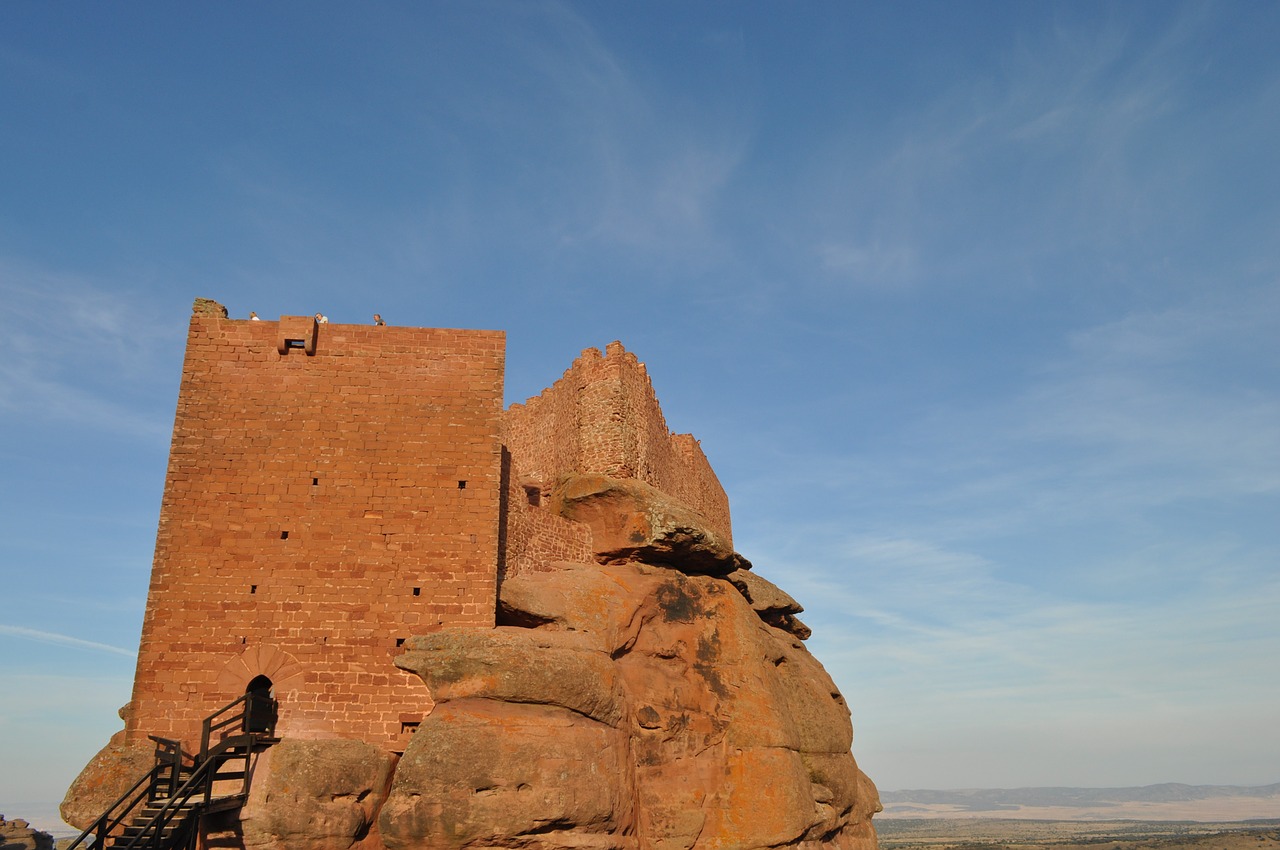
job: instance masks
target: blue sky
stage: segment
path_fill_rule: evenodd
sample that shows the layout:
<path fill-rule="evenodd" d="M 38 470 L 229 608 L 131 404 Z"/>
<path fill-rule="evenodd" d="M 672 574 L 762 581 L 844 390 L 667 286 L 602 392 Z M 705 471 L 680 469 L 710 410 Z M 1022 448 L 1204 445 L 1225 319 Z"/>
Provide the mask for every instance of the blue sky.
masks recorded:
<path fill-rule="evenodd" d="M 385 3 L 0 4 L 0 563 L 5 602 L 0 618 L 0 801 L 54 800 L 114 729 L 130 691 L 190 302 L 199 295 L 266 317 L 324 311 L 334 321 L 503 329 L 508 333 L 507 400 L 520 401 L 550 384 L 581 349 L 619 339 L 647 363 L 672 429 L 697 435 L 731 497 L 738 550 L 806 605 L 813 649 L 842 686 L 855 714 L 855 755 L 881 788 L 1280 782 L 1280 216 L 1280 6 L 1268 3 Z"/>

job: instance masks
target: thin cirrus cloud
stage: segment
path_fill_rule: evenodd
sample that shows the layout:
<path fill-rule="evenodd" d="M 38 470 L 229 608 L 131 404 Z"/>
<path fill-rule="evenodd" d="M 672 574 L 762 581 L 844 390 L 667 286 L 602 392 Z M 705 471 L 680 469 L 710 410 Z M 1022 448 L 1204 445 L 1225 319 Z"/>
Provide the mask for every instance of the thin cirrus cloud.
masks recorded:
<path fill-rule="evenodd" d="M 1191 28 L 1175 22 L 1163 38 L 1150 43 L 1114 29 L 1102 38 L 1060 27 L 1054 37 L 1012 54 L 1011 66 L 960 78 L 934 98 L 901 111 L 891 126 L 870 129 L 857 122 L 821 147 L 808 178 L 802 217 L 818 270 L 860 286 L 946 286 L 958 281 L 978 289 L 1041 286 L 1085 265 L 1096 265 L 1108 276 L 1125 271 L 1136 257 L 1157 261 L 1164 246 L 1179 254 L 1178 228 L 1191 226 L 1184 211 L 1195 209 L 1209 176 L 1203 163 L 1181 157 L 1186 145 L 1201 146 L 1205 139 L 1168 136 L 1170 118 L 1201 123 L 1194 78 L 1185 75 L 1186 53 L 1199 50 Z M 1215 108 L 1255 124 L 1266 86 L 1239 92 Z M 1098 262 L 1124 254 L 1124 268 Z"/>
<path fill-rule="evenodd" d="M 81 639 L 69 635 L 6 624 L 0 624 L 0 634 L 25 640 L 75 649 L 103 652 L 130 658 L 135 657 L 136 653 L 113 645 Z"/>
<path fill-rule="evenodd" d="M 7 332 L 0 340 L 0 410 L 27 424 L 44 421 L 72 423 L 148 439 L 163 438 L 169 431 L 169 423 L 140 409 L 138 399 L 155 389 L 157 352 L 176 345 L 180 337 L 170 326 L 154 320 L 153 309 L 144 301 L 68 274 L 51 272 L 19 264 L 0 264 L 0 289 Z"/>

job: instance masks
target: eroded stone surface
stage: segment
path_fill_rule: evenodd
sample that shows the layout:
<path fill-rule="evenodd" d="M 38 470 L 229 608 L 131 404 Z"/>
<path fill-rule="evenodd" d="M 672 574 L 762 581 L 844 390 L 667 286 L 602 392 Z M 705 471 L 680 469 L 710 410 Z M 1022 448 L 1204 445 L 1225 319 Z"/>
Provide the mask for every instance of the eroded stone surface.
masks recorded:
<path fill-rule="evenodd" d="M 387 794 L 396 758 L 380 748 L 354 740 L 333 739 L 329 740 L 285 740 L 265 750 L 257 761 L 250 797 L 239 820 L 244 847 L 265 850 L 345 850 L 367 838 Z M 367 843 L 377 847 L 376 839 Z"/>
<path fill-rule="evenodd" d="M 847 706 L 831 679 L 795 635 L 762 619 L 764 612 L 789 612 L 795 603 L 771 585 L 753 583 L 754 598 L 730 581 L 642 562 L 558 565 L 504 582 L 500 604 L 506 622 L 526 623 L 485 632 L 444 631 L 413 639 L 397 664 L 422 676 L 438 703 L 410 743 L 380 818 L 382 836 L 389 848 L 592 847 L 692 850 L 696 848 L 875 848 L 869 818 L 879 807 L 874 787 L 859 770 L 849 750 L 853 736 Z"/>
<path fill-rule="evenodd" d="M 54 850 L 54 841 L 50 834 L 32 828 L 27 820 L 19 818 L 10 820 L 0 813 L 0 850 Z"/>
<path fill-rule="evenodd" d="M 414 736 L 401 761 L 389 798 L 380 815 L 381 836 L 390 850 L 443 850 L 447 848 L 512 846 L 539 848 L 635 848 L 635 838 L 626 834 L 632 819 L 626 733 L 560 707 L 507 703 L 484 699 L 464 699 L 439 704 Z"/>
<path fill-rule="evenodd" d="M 727 575 L 726 579 L 737 588 L 751 604 L 753 609 L 767 623 L 791 633 L 806 641 L 811 635 L 811 630 L 796 617 L 803 609 L 791 596 L 767 580 L 748 570 L 740 569 Z"/>
<path fill-rule="evenodd" d="M 396 665 L 422 677 L 437 703 L 478 697 L 505 702 L 559 706 L 614 727 L 621 721 L 622 698 L 612 660 L 604 653 L 591 648 L 571 634 L 499 627 L 489 631 L 442 631 L 410 639 L 408 652 L 396 659 Z"/>
<path fill-rule="evenodd" d="M 479 850 L 485 848 L 640 850 L 772 849 L 875 850 L 870 818 L 880 808 L 876 790 L 854 761 L 849 709 L 830 677 L 781 618 L 801 610 L 792 598 L 761 577 L 738 570 L 721 577 L 636 561 L 596 564 L 563 562 L 511 577 L 501 586 L 500 626 L 490 630 L 444 630 L 410 638 L 396 665 L 421 677 L 436 701 L 398 761 L 375 746 L 345 740 L 285 741 L 267 750 L 256 767 L 252 796 L 239 821 L 210 825 L 208 845 L 262 850 Z M 149 768 L 150 750 L 133 751 L 139 770 L 125 768 L 125 750 L 108 748 L 85 773 L 105 788 L 106 778 Z"/>
<path fill-rule="evenodd" d="M 88 828 L 101 814 L 152 768 L 155 758 L 153 744 L 129 744 L 125 742 L 125 734 L 123 729 L 113 736 L 110 742 L 98 752 L 75 779 L 64 798 L 60 810 L 63 820 L 81 830 Z"/>
<path fill-rule="evenodd" d="M 741 568 L 749 568 L 750 563 L 733 551 L 731 544 L 709 528 L 705 518 L 674 498 L 639 480 L 614 478 L 599 474 L 570 475 L 558 483 L 552 494 L 552 509 L 561 516 L 587 525 L 591 530 L 595 556 L 603 562 L 636 561 L 667 565 L 685 572 L 723 575 Z"/>

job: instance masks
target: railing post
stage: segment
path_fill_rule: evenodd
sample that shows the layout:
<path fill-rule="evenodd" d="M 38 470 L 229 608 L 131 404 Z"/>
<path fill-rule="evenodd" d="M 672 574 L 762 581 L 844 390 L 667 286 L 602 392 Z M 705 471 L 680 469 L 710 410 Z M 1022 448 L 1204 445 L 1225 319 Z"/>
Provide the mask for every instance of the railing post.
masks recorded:
<path fill-rule="evenodd" d="M 169 797 L 172 797 L 176 792 L 179 786 L 181 761 L 181 748 L 174 748 L 170 755 L 171 761 L 170 769 L 169 792 Z"/>

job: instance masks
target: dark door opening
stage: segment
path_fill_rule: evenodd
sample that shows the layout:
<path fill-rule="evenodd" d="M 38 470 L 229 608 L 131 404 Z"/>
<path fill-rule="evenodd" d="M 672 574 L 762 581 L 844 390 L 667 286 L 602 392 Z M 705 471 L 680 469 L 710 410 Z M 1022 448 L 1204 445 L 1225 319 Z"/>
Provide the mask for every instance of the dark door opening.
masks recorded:
<path fill-rule="evenodd" d="M 273 697 L 273 683 L 266 675 L 259 675 L 249 682 L 246 688 L 246 702 L 244 730 L 250 733 L 272 733 L 277 719 L 277 704 Z"/>

